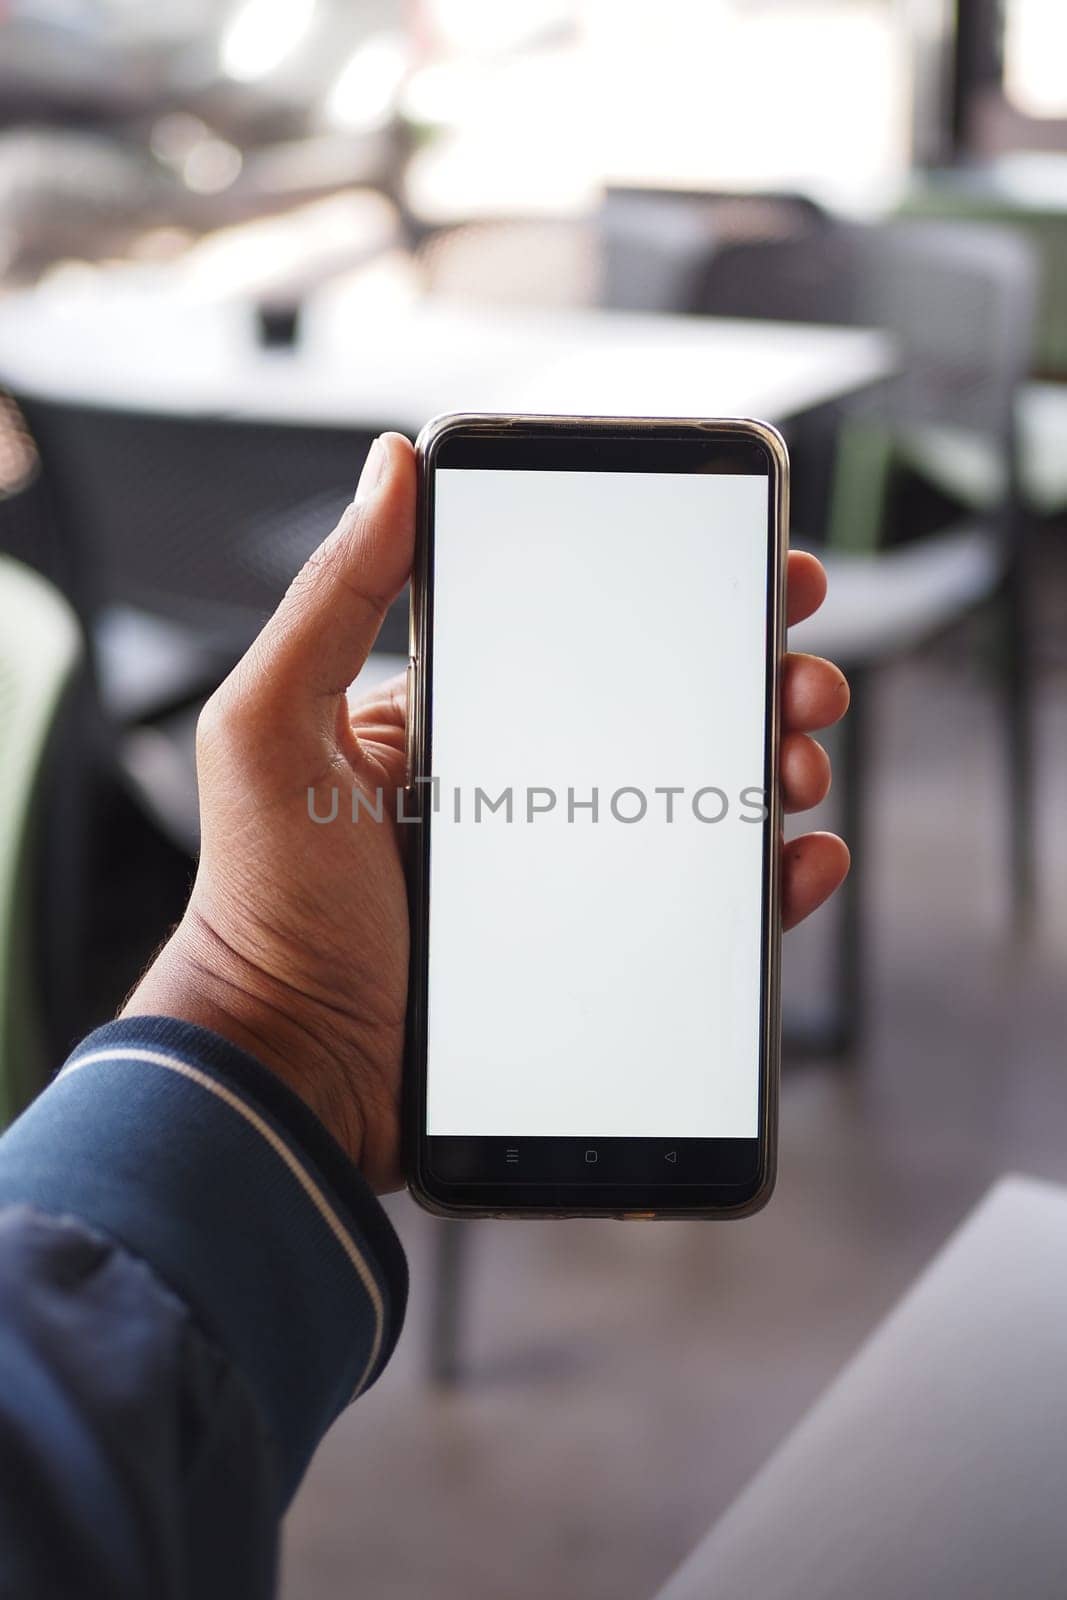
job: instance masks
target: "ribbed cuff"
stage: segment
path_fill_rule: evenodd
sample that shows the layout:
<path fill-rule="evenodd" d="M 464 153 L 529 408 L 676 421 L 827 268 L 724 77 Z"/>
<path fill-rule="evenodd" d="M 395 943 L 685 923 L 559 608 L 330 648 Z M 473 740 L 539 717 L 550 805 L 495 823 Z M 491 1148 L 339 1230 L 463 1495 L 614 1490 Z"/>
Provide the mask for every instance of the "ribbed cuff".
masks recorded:
<path fill-rule="evenodd" d="M 395 1232 L 373 1194 L 310 1109 L 252 1057 L 209 1031 L 170 1018 L 130 1018 L 98 1029 L 76 1049 L 60 1075 L 0 1140 L 0 1204 L 25 1202 L 55 1214 L 72 1214 L 107 1232 L 152 1265 L 249 1379 L 278 1445 L 284 1497 L 288 1500 L 322 1434 L 349 1400 L 375 1380 L 393 1351 L 402 1324 L 407 1292 L 406 1262 Z"/>

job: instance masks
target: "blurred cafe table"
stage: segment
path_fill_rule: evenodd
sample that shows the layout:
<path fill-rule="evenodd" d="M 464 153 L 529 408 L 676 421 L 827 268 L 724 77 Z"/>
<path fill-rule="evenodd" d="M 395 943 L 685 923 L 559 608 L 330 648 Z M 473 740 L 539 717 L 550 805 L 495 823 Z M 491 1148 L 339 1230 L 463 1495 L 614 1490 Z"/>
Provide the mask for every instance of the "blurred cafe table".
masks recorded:
<path fill-rule="evenodd" d="M 780 423 L 841 400 L 886 378 L 894 365 L 891 340 L 878 331 L 592 310 L 540 311 L 417 297 L 380 304 L 328 288 L 300 308 L 299 337 L 290 347 L 266 348 L 258 340 L 255 307 L 246 301 L 188 293 L 178 274 L 129 272 L 75 277 L 0 298 L 0 382 L 15 392 L 67 403 L 143 412 L 329 427 L 394 427 L 413 434 L 437 412 L 482 410 L 634 415 L 752 415 Z"/>
<path fill-rule="evenodd" d="M 226 604 L 226 659 L 238 654 L 292 574 L 346 502 L 370 433 L 393 427 L 413 436 L 438 412 L 473 411 L 698 416 L 747 414 L 792 428 L 821 426 L 841 404 L 876 387 L 893 372 L 893 343 L 883 332 L 595 310 L 540 311 L 425 297 L 406 282 L 332 280 L 306 296 L 292 320 L 293 343 L 273 346 L 263 341 L 263 297 L 207 282 L 180 264 L 60 269 L 34 289 L 0 294 L 0 386 L 52 418 L 43 476 L 61 484 L 71 571 L 91 575 L 97 677 L 110 718 L 123 727 L 122 764 L 149 809 L 183 849 L 195 850 L 198 824 L 192 747 L 197 712 L 191 691 L 219 676 L 215 638 L 201 639 Z M 406 649 L 406 621 L 398 605 L 360 682 L 397 666 L 385 653 Z"/>
<path fill-rule="evenodd" d="M 199 638 L 227 604 L 224 654 L 239 654 L 287 580 L 344 506 L 370 434 L 392 427 L 414 436 L 435 413 L 461 411 L 758 417 L 794 429 L 832 425 L 837 406 L 878 385 L 893 369 L 893 343 L 882 332 L 594 310 L 545 311 L 427 298 L 406 282 L 333 280 L 300 303 L 291 345 L 264 343 L 261 299 L 204 281 L 178 264 L 61 269 L 36 288 L 0 295 L 0 389 L 53 415 L 44 476 L 60 483 L 70 570 L 91 576 L 96 674 L 110 717 L 127 728 L 122 759 L 135 788 L 168 833 L 186 849 L 195 849 L 198 828 L 189 685 L 218 680 L 217 642 Z M 361 687 L 399 665 L 388 653 L 406 649 L 406 618 L 399 604 L 383 628 L 379 651 L 363 671 Z"/>

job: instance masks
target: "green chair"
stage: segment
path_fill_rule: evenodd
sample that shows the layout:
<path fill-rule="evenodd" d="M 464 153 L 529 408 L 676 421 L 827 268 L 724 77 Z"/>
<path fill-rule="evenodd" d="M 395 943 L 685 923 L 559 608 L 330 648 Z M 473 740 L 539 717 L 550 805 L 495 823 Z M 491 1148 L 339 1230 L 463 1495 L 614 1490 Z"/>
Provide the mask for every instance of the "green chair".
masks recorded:
<path fill-rule="evenodd" d="M 41 820 L 51 736 L 73 684 L 82 656 L 81 634 L 75 616 L 62 596 L 38 574 L 0 555 L 0 1128 L 10 1121 L 42 1087 L 50 1069 L 41 999 L 37 946 L 40 877 L 36 869 L 43 832 Z"/>
<path fill-rule="evenodd" d="M 1067 512 L 1067 206 L 1040 198 L 1047 179 L 1034 185 L 1011 177 L 1011 162 L 1005 174 L 1002 166 L 930 173 L 917 178 L 904 200 L 901 214 L 912 219 L 988 224 L 1013 229 L 1030 243 L 1041 272 L 1030 380 L 1020 388 L 1017 403 L 1020 490 L 1025 509 L 1037 517 L 1055 517 Z M 996 460 L 987 452 L 967 447 L 948 434 L 918 441 L 915 464 L 949 492 L 980 512 L 995 501 L 999 486 Z"/>

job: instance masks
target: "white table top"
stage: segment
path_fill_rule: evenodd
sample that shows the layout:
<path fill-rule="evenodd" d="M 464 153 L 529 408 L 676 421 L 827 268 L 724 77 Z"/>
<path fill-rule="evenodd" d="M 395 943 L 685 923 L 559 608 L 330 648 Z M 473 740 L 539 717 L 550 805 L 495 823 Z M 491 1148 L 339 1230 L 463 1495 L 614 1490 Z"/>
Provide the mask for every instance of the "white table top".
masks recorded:
<path fill-rule="evenodd" d="M 1067 1190 L 1033 1180 L 1009 1177 L 997 1185 L 661 1592 L 656 1600 L 891 1600 L 921 1596 L 933 1600 L 1050 1600 L 1067 1594 L 1067 1271 Z"/>
<path fill-rule="evenodd" d="M 667 416 L 749 415 L 779 422 L 877 382 L 894 369 L 890 336 L 876 331 L 587 310 L 566 312 L 477 307 L 428 299 L 379 307 L 327 292 L 304 308 L 300 343 L 293 350 L 264 350 L 256 344 L 253 311 L 247 303 L 190 295 L 177 281 L 132 275 L 49 285 L 0 299 L 0 380 L 19 392 L 63 400 L 160 412 L 347 426 L 395 426 L 413 434 L 435 413 L 473 410 Z"/>

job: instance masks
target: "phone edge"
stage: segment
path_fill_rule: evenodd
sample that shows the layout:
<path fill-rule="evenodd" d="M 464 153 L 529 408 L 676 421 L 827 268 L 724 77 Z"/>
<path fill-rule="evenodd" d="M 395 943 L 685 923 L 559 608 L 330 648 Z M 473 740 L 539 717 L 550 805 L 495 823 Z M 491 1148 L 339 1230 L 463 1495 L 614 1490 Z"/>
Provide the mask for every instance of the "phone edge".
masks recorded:
<path fill-rule="evenodd" d="M 767 1068 L 760 1134 L 764 1154 L 762 1176 L 754 1193 L 738 1206 L 676 1208 L 648 1211 L 595 1208 L 506 1208 L 451 1205 L 436 1198 L 422 1183 L 419 1157 L 421 1145 L 420 1107 L 409 1064 L 415 998 L 410 987 L 402 1091 L 402 1158 L 405 1183 L 415 1202 L 428 1213 L 446 1219 L 549 1220 L 571 1218 L 642 1220 L 742 1220 L 761 1211 L 772 1197 L 777 1183 L 781 1050 L 781 899 L 782 811 L 780 782 L 774 781 L 768 799 L 768 832 L 778 847 L 772 851 L 768 899 L 771 926 L 765 943 L 768 975 L 763 1021 Z M 438 414 L 425 424 L 416 438 L 417 488 L 416 537 L 409 610 L 409 667 L 417 663 L 426 627 L 424 565 L 428 554 L 430 508 L 425 478 L 435 448 L 451 433 L 482 424 L 489 430 L 532 423 L 567 427 L 680 425 L 714 431 L 729 428 L 759 439 L 773 463 L 775 480 L 775 536 L 772 554 L 777 564 L 773 619 L 775 678 L 770 717 L 771 769 L 776 775 L 780 769 L 782 671 L 785 657 L 787 571 L 789 547 L 789 456 L 784 437 L 773 424 L 751 417 L 624 417 L 605 415 L 459 412 Z M 407 709 L 409 737 L 408 791 L 411 795 L 414 757 L 421 745 L 426 683 L 417 671 L 409 676 L 418 720 L 416 725 L 411 699 Z M 415 888 L 422 883 L 422 866 L 408 877 L 412 978 L 415 970 Z"/>

